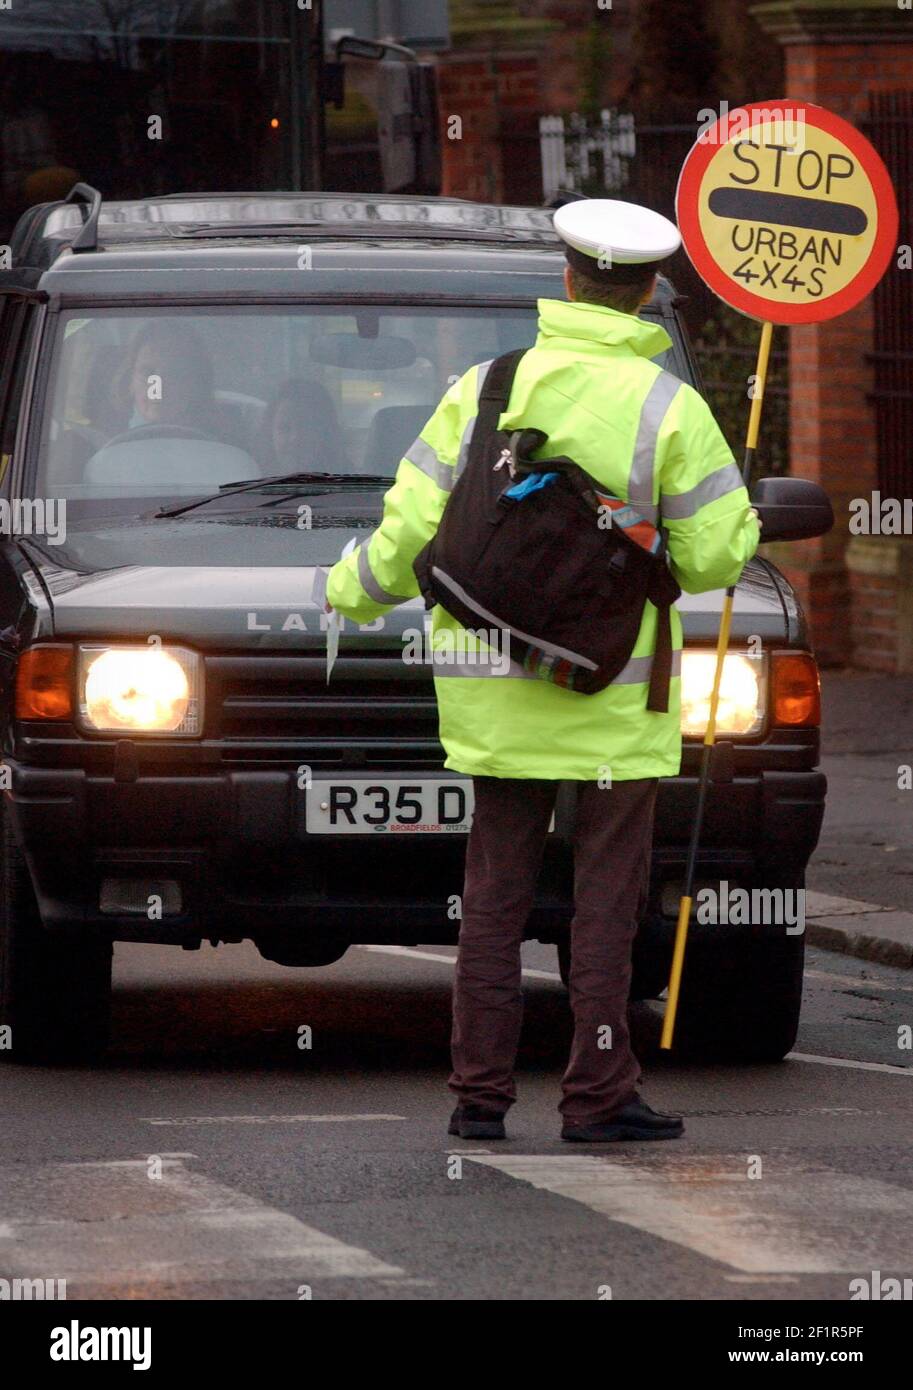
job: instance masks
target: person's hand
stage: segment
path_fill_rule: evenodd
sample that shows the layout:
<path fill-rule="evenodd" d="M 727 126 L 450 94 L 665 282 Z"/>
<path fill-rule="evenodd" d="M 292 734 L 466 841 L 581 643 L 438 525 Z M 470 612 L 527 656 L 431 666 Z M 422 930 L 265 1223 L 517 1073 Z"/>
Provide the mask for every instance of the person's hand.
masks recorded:
<path fill-rule="evenodd" d="M 750 513 L 756 520 L 760 529 L 764 528 L 763 527 L 763 521 L 757 509 L 753 507 L 750 508 Z"/>

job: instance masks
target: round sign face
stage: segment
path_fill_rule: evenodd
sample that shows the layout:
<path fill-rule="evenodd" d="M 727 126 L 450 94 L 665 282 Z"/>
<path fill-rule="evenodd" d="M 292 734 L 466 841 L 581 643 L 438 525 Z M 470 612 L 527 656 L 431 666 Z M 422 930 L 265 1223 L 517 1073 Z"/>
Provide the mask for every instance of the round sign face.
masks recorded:
<path fill-rule="evenodd" d="M 865 297 L 881 278 L 894 251 L 898 232 L 898 210 L 889 174 L 873 146 L 848 122 L 816 105 L 784 99 L 750 104 L 727 113 L 701 133 L 682 166 L 676 197 L 677 218 L 687 254 L 704 281 L 731 307 L 759 319 L 787 325 L 819 321 L 844 313 Z"/>

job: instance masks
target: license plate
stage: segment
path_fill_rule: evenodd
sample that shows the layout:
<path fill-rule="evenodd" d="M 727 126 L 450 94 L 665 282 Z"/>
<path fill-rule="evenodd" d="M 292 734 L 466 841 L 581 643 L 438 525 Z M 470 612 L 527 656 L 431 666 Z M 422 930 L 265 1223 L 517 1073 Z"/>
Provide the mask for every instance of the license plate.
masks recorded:
<path fill-rule="evenodd" d="M 306 829 L 309 834 L 362 834 L 383 833 L 389 835 L 468 833 L 472 819 L 473 789 L 471 779 L 366 778 L 313 782 L 307 794 Z"/>

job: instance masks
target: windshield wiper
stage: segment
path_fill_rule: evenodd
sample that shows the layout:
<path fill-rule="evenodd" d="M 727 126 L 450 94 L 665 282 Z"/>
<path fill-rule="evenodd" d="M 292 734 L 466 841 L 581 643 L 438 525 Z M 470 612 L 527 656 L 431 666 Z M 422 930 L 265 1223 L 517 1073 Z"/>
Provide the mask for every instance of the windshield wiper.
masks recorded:
<path fill-rule="evenodd" d="M 167 518 L 177 516 L 195 508 L 237 493 L 263 491 L 271 488 L 292 489 L 301 485 L 325 484 L 331 487 L 354 485 L 389 486 L 396 480 L 391 476 L 374 474 L 330 473 L 315 471 L 307 471 L 234 482 L 221 485 L 218 491 L 177 507 L 162 508 L 154 514 L 156 518 Z"/>

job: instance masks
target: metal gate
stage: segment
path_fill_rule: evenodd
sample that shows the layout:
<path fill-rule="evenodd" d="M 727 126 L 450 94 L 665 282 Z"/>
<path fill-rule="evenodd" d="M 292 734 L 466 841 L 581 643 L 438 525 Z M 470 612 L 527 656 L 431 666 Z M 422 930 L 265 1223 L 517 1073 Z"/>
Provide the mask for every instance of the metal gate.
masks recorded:
<path fill-rule="evenodd" d="M 874 363 L 874 389 L 872 393 L 876 416 L 879 488 L 883 496 L 900 499 L 913 496 L 913 268 L 910 243 L 913 236 L 913 91 L 895 91 L 871 94 L 866 131 L 887 165 L 897 194 L 900 214 L 900 255 L 905 255 L 905 261 L 896 260 L 874 291 L 874 347 L 869 359 Z"/>

